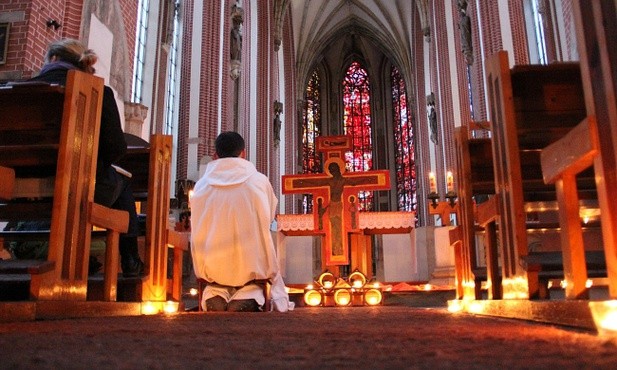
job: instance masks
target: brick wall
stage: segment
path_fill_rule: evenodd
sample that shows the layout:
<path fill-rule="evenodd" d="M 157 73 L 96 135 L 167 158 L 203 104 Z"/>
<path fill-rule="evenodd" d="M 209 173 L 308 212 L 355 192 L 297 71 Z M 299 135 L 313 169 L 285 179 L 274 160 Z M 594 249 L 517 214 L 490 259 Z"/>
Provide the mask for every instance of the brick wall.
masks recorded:
<path fill-rule="evenodd" d="M 251 45 L 253 41 L 253 36 L 251 32 L 252 24 L 258 20 L 252 18 L 252 2 L 243 2 L 244 16 L 244 20 L 242 28 L 243 37 L 242 54 L 242 70 L 240 78 L 239 108 L 238 127 L 239 133 L 248 139 L 253 128 L 250 126 L 254 119 L 255 112 L 251 110 L 251 79 L 256 77 L 252 76 L 253 64 L 257 62 L 251 53 Z M 250 151 L 251 145 L 250 140 L 247 140 L 247 152 Z M 233 106 L 233 100 L 230 100 L 229 107 Z"/>
<path fill-rule="evenodd" d="M 293 30 L 291 27 L 291 18 L 289 10 L 284 16 L 283 34 L 281 48 L 279 52 L 283 53 L 285 77 L 283 77 L 285 82 L 285 91 L 288 92 L 286 97 L 283 114 L 285 123 L 283 132 L 281 132 L 281 141 L 285 141 L 286 145 L 286 149 L 284 153 L 280 152 L 280 157 L 285 165 L 285 174 L 294 173 L 293 168 L 297 158 L 295 153 L 298 153 L 298 147 L 297 132 L 301 124 L 298 120 L 296 102 L 294 97 L 297 90 L 295 68 L 295 58 L 293 48 Z M 286 201 L 284 213 L 293 213 L 293 201 Z M 276 181 L 277 186 L 280 187 L 280 181 Z"/>
<path fill-rule="evenodd" d="M 452 88 L 450 65 L 448 37 L 447 32 L 440 32 L 436 34 L 438 49 L 437 56 L 441 62 L 439 64 L 439 77 L 438 81 L 439 85 L 436 91 L 436 103 L 440 128 L 443 132 L 443 136 L 439 132 L 439 143 L 437 152 L 439 157 L 437 161 L 437 181 L 440 191 L 446 188 L 445 181 L 445 175 L 447 171 L 451 170 L 455 162 L 454 149 L 454 117 L 453 104 L 454 92 Z M 435 20 L 436 24 L 435 29 L 446 30 L 448 21 L 444 2 L 436 1 L 434 10 L 436 14 Z M 464 86 L 459 86 L 460 90 L 464 90 Z"/>
<path fill-rule="evenodd" d="M 233 105 L 235 92 L 234 87 L 235 82 L 230 76 L 229 72 L 230 68 L 230 43 L 231 31 L 233 23 L 231 17 L 233 2 L 229 1 L 226 6 L 225 17 L 223 19 L 225 30 L 222 54 L 223 53 L 222 63 L 223 83 L 221 95 L 223 100 L 223 108 L 221 112 L 222 131 L 228 131 L 233 129 L 234 125 L 234 116 Z M 243 55 L 246 55 L 247 45 L 248 45 L 246 32 L 244 32 L 245 28 L 243 28 L 243 36 L 244 37 L 242 46 L 243 50 Z M 241 72 L 243 77 L 248 75 L 248 71 L 245 70 Z"/>
<path fill-rule="evenodd" d="M 201 54 L 201 75 L 199 79 L 200 99 L 198 112 L 199 128 L 199 137 L 206 140 L 198 146 L 198 160 L 206 155 L 212 155 L 214 152 L 213 144 L 217 134 L 218 120 L 219 53 L 220 40 L 219 39 L 220 20 L 222 2 L 216 1 L 205 1 L 203 4 L 203 15 L 204 23 L 201 31 L 202 35 Z M 198 76 L 190 76 L 197 80 Z"/>
<path fill-rule="evenodd" d="M 523 0 L 509 0 L 509 15 L 512 38 L 514 49 L 514 56 L 515 64 L 529 64 L 529 56 L 525 23 Z M 552 58 L 554 61 L 554 47 L 552 50 Z"/>
<path fill-rule="evenodd" d="M 257 97 L 262 97 L 257 100 L 257 106 L 256 119 L 250 122 L 255 125 L 256 149 L 257 156 L 256 163 L 257 170 L 263 173 L 268 173 L 268 157 L 269 141 L 268 130 L 269 88 L 269 78 L 257 78 Z M 258 38 L 257 65 L 257 76 L 270 76 L 269 70 L 271 49 L 269 24 L 270 26 L 269 14 L 272 7 L 270 0 L 265 0 L 258 3 L 258 15 L 257 24 L 259 39 Z"/>
<path fill-rule="evenodd" d="M 64 15 L 61 21 L 62 25 L 62 38 L 70 38 L 79 39 L 80 33 L 80 29 L 82 17 L 83 4 L 83 0 L 68 0 L 65 2 Z"/>
<path fill-rule="evenodd" d="M 573 14 L 572 0 L 562 0 L 562 13 L 556 15 L 559 17 L 563 17 L 565 36 L 564 35 L 565 40 L 562 40 L 562 46 L 564 49 L 562 53 L 563 60 L 568 61 L 577 60 L 579 59 L 578 55 L 576 35 Z"/>
<path fill-rule="evenodd" d="M 128 52 L 127 59 L 130 63 L 130 69 L 128 75 L 133 76 L 133 64 L 135 53 L 136 32 L 139 0 L 119 0 L 122 17 L 124 21 L 124 27 L 126 36 L 125 40 Z"/>
<path fill-rule="evenodd" d="M 66 1 L 40 0 L 0 0 L 0 19 L 4 18 L 10 25 L 6 64 L 0 65 L 0 80 L 10 80 L 28 78 L 37 73 L 43 64 L 45 52 L 49 43 L 54 40 L 61 38 L 65 34 L 72 34 L 79 30 L 79 25 L 67 24 L 56 30 L 52 27 L 47 27 L 47 20 L 54 19 L 63 24 Z"/>
<path fill-rule="evenodd" d="M 422 33 L 420 19 L 417 9 L 414 7 L 414 17 L 415 31 L 413 34 L 413 47 L 415 59 L 415 67 L 413 71 L 414 74 L 415 86 L 407 81 L 408 96 L 410 104 L 414 113 L 412 120 L 414 123 L 414 137 L 417 183 L 422 184 L 422 188 L 428 189 L 427 174 L 426 169 L 430 169 L 429 141 L 429 136 L 428 121 L 426 111 L 426 87 L 424 74 L 432 72 L 424 70 L 424 53 L 430 53 L 431 57 L 434 53 L 434 46 L 435 42 L 426 43 Z M 421 225 L 425 225 L 428 215 L 424 201 L 419 199 L 417 212 L 417 216 Z M 431 39 L 434 39 L 434 29 L 431 24 Z"/>
<path fill-rule="evenodd" d="M 182 81 L 182 87 L 179 91 L 178 124 L 177 153 L 177 179 L 187 179 L 188 153 L 188 145 L 190 118 L 190 93 L 192 85 L 191 73 L 193 22 L 193 0 L 185 0 L 181 8 L 183 23 L 183 41 L 181 48 L 182 62 L 180 66 L 180 81 Z"/>
<path fill-rule="evenodd" d="M 487 121 L 487 109 L 486 102 L 484 98 L 485 94 L 483 68 L 484 69 L 480 33 L 480 28 L 484 26 L 485 21 L 478 18 L 478 10 L 476 2 L 469 2 L 467 10 L 470 17 L 471 17 L 472 29 L 472 40 L 474 51 L 474 64 L 470 67 L 471 86 L 473 102 L 474 116 L 474 121 Z M 485 33 L 487 30 L 483 30 Z"/>

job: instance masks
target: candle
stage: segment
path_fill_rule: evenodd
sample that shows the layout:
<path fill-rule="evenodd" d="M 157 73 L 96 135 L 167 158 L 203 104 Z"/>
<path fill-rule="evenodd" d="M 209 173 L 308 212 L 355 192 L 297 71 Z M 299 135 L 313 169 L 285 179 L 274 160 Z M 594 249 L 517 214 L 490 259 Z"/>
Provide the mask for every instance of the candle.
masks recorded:
<path fill-rule="evenodd" d="M 447 192 L 454 192 L 453 175 L 451 171 L 448 171 L 447 174 L 446 180 L 447 188 Z"/>
<path fill-rule="evenodd" d="M 437 189 L 435 173 L 431 172 L 429 174 L 429 185 L 430 193 L 437 193 Z"/>
<path fill-rule="evenodd" d="M 166 301 L 164 305 L 163 311 L 167 314 L 170 314 L 177 313 L 179 305 L 179 303 L 174 301 Z"/>

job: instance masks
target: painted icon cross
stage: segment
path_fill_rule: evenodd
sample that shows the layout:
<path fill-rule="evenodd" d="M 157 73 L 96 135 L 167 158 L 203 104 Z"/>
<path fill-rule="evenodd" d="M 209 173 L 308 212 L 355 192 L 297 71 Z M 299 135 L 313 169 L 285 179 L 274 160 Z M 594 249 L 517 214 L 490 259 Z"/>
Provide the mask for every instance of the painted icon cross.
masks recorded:
<path fill-rule="evenodd" d="M 390 190 L 389 170 L 379 170 L 360 172 L 345 172 L 344 151 L 351 149 L 351 139 L 347 136 L 318 137 L 317 150 L 324 153 L 326 159 L 324 165 L 325 173 L 315 174 L 284 175 L 282 179 L 282 194 L 299 193 L 309 193 L 313 195 L 313 205 L 314 229 L 315 233 L 324 235 L 322 241 L 326 266 L 341 265 L 349 264 L 348 234 L 354 232 L 360 232 L 358 221 L 358 190 Z"/>

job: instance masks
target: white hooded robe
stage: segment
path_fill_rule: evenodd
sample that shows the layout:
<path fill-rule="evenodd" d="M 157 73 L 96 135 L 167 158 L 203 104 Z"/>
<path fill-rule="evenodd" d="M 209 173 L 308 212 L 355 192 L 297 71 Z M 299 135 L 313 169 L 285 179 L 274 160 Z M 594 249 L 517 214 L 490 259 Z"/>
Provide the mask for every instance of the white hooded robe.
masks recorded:
<path fill-rule="evenodd" d="M 191 252 L 196 276 L 210 282 L 232 287 L 240 287 L 253 280 L 269 279 L 272 283 L 271 291 L 272 307 L 279 311 L 287 311 L 289 306 L 289 298 L 279 271 L 276 253 L 270 230 L 270 226 L 275 216 L 278 201 L 267 177 L 259 172 L 251 162 L 238 157 L 216 159 L 207 165 L 204 176 L 196 183 L 190 203 L 191 209 Z M 202 302 L 215 295 L 220 295 L 227 299 L 256 299 L 260 306 L 264 301 L 263 294 L 253 286 L 238 290 L 233 296 L 225 296 L 224 291 L 215 287 L 205 292 Z"/>

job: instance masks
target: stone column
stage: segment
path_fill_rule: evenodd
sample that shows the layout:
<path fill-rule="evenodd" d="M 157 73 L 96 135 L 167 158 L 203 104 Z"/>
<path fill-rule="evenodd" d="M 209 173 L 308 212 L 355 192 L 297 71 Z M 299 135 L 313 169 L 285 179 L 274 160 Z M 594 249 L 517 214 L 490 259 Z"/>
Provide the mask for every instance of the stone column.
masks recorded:
<path fill-rule="evenodd" d="M 125 126 L 124 132 L 140 137 L 142 136 L 142 130 L 145 119 L 147 117 L 148 109 L 145 105 L 138 103 L 128 102 L 124 102 Z"/>

